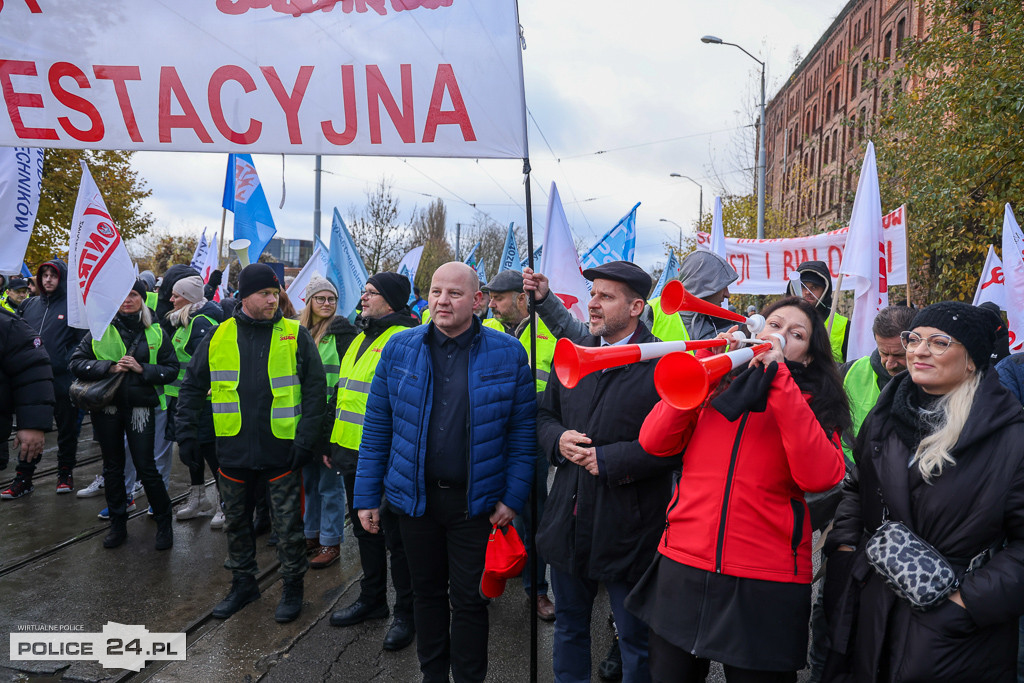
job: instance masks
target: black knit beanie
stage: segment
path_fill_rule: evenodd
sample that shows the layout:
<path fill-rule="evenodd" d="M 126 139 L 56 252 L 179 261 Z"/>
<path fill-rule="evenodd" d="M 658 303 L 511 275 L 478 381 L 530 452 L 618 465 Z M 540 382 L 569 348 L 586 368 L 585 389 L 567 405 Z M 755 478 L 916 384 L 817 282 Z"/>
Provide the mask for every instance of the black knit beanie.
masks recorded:
<path fill-rule="evenodd" d="M 409 280 L 406 276 L 392 272 L 382 272 L 369 277 L 366 283 L 374 286 L 382 295 L 393 311 L 399 311 L 407 306 L 411 290 L 411 285 Z"/>
<path fill-rule="evenodd" d="M 140 296 L 143 300 L 145 302 L 147 294 L 149 290 L 147 283 L 142 279 L 138 277 L 132 287 L 132 290 L 138 292 Z"/>
<path fill-rule="evenodd" d="M 239 301 L 263 289 L 270 288 L 282 289 L 279 280 L 271 267 L 263 263 L 255 263 L 247 266 L 240 271 L 238 281 L 239 285 L 238 296 Z"/>
<path fill-rule="evenodd" d="M 921 327 L 933 327 L 951 336 L 957 341 L 963 344 L 978 370 L 984 370 L 989 364 L 995 341 L 996 326 L 990 313 L 984 310 L 962 302 L 946 301 L 928 306 L 915 316 L 910 329 Z"/>

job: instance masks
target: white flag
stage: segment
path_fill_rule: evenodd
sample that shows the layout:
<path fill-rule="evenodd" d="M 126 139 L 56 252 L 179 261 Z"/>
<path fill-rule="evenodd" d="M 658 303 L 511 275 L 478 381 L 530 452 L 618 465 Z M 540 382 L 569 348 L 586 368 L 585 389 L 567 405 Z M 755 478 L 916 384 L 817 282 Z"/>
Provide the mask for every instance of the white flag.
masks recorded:
<path fill-rule="evenodd" d="M 876 314 L 888 305 L 886 256 L 882 214 L 876 164 L 873 143 L 869 141 L 867 147 L 852 211 L 840 272 L 855 283 L 855 306 L 850 326 L 847 360 L 854 360 L 870 354 L 876 347 L 872 327 Z"/>
<path fill-rule="evenodd" d="M 994 246 L 990 245 L 985 263 L 979 280 L 979 284 L 972 305 L 977 306 L 986 302 L 995 303 L 1002 310 L 1006 310 L 1003 268 L 1002 261 L 994 250 Z"/>
<path fill-rule="evenodd" d="M 212 240 L 208 246 L 203 263 L 198 271 L 204 283 L 208 283 L 213 270 L 216 270 L 219 264 L 218 259 L 218 235 L 214 234 Z"/>
<path fill-rule="evenodd" d="M 39 203 L 43 163 L 43 150 L 38 148 L 10 147 L 0 149 L 0 245 L 0 274 L 20 272 L 36 218 Z"/>
<path fill-rule="evenodd" d="M 89 329 L 95 339 L 101 337 L 134 285 L 136 269 L 128 253 L 119 231 L 113 222 L 85 161 L 81 161 L 82 176 L 70 230 L 68 289 L 68 322 L 72 327 Z"/>
<path fill-rule="evenodd" d="M 230 259 L 223 272 L 222 282 L 218 289 L 219 301 L 228 298 L 230 294 L 229 289 L 230 263 Z"/>
<path fill-rule="evenodd" d="M 407 276 L 412 284 L 415 282 L 420 261 L 425 247 L 421 245 L 412 249 L 404 256 L 395 272 L 400 272 L 403 265 L 407 270 Z"/>
<path fill-rule="evenodd" d="M 1004 280 L 1004 292 L 1009 330 L 1009 347 L 1012 354 L 1024 350 L 1024 257 L 1021 252 L 1024 248 L 1024 237 L 1012 211 L 1011 205 L 1007 203 L 1004 210 L 1004 220 L 1002 238 L 1003 272 Z"/>
<path fill-rule="evenodd" d="M 206 261 L 209 245 L 206 238 L 206 229 L 204 226 L 204 229 L 193 255 L 189 266 L 196 271 L 200 272 Z"/>
<path fill-rule="evenodd" d="M 543 243 L 544 247 L 540 265 L 540 272 L 548 277 L 551 293 L 558 297 L 566 308 L 579 320 L 586 321 L 590 318 L 587 309 L 590 298 L 589 282 L 583 277 L 580 261 L 555 183 L 552 181 L 547 214 L 547 224 Z"/>
<path fill-rule="evenodd" d="M 326 273 L 330 272 L 330 258 L 321 242 L 317 239 L 315 248 L 310 258 L 293 280 L 287 291 L 289 299 L 298 313 L 306 307 L 305 290 L 314 274 L 324 277 Z"/>
<path fill-rule="evenodd" d="M 710 251 L 726 260 L 726 246 L 722 216 L 722 204 L 721 197 L 716 196 L 714 204 L 713 217 L 711 236 Z"/>

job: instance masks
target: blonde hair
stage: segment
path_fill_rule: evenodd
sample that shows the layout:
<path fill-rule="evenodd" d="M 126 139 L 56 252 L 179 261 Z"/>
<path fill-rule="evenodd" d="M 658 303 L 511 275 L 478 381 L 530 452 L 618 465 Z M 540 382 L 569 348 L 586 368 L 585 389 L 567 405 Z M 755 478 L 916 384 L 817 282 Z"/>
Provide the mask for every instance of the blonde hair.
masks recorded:
<path fill-rule="evenodd" d="M 153 323 L 153 314 L 150 308 L 146 304 L 144 300 L 140 311 L 141 315 L 141 321 L 145 328 L 150 327 Z"/>
<path fill-rule="evenodd" d="M 941 475 L 946 465 L 952 466 L 957 463 L 950 453 L 957 442 L 969 415 L 981 378 L 981 373 L 975 370 L 970 372 L 969 376 L 955 388 L 940 399 L 935 408 L 936 418 L 934 431 L 923 439 L 919 445 L 914 457 L 920 472 L 926 482 Z"/>
<path fill-rule="evenodd" d="M 205 297 L 198 302 L 190 304 L 179 309 L 173 309 L 164 316 L 171 323 L 173 327 L 185 327 L 188 323 L 191 317 L 196 313 L 208 302 Z"/>
<path fill-rule="evenodd" d="M 325 318 L 321 318 L 318 322 L 313 323 L 313 313 L 311 305 L 307 305 L 299 315 L 299 321 L 300 325 L 307 328 L 313 338 L 314 342 L 318 345 L 326 335 L 330 326 L 335 316 Z"/>

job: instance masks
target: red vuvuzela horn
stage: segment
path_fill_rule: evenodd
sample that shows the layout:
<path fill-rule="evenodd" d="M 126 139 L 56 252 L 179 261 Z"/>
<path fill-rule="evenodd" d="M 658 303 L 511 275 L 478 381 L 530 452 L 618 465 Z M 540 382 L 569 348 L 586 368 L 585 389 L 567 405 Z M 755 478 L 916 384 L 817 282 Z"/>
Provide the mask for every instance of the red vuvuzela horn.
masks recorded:
<path fill-rule="evenodd" d="M 553 367 L 560 382 L 567 388 L 574 388 L 583 377 L 593 372 L 650 359 L 662 357 L 675 352 L 682 352 L 707 348 L 724 347 L 728 342 L 723 339 L 659 342 L 599 347 L 587 347 L 576 345 L 566 338 L 557 341 L 553 359 Z"/>
<path fill-rule="evenodd" d="M 661 307 L 664 313 L 673 314 L 682 311 L 688 311 L 700 313 L 714 317 L 733 321 L 748 326 L 752 334 L 759 334 L 764 328 L 765 322 L 763 316 L 756 314 L 748 318 L 740 314 L 707 302 L 693 295 L 687 291 L 680 281 L 672 280 L 664 286 L 660 300 Z"/>
<path fill-rule="evenodd" d="M 704 402 L 712 386 L 734 369 L 771 349 L 773 344 L 767 342 L 761 344 L 698 360 L 690 354 L 680 353 L 671 353 L 660 360 L 654 372 L 655 387 L 664 401 L 676 409 L 688 410 L 697 408 Z"/>

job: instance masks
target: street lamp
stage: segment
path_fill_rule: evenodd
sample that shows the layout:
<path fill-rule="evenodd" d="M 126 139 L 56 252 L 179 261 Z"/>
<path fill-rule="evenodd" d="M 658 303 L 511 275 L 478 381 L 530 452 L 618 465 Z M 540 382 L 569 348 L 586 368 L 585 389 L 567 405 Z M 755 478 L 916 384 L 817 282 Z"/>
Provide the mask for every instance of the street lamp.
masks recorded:
<path fill-rule="evenodd" d="M 660 218 L 659 221 L 664 222 L 671 223 L 679 228 L 679 241 L 678 245 L 681 252 L 682 249 L 682 241 L 683 243 L 682 237 L 683 227 L 676 222 L 665 218 Z"/>
<path fill-rule="evenodd" d="M 703 188 L 701 184 L 687 176 L 674 172 L 670 173 L 670 177 L 686 179 L 698 186 L 700 191 L 699 198 L 699 216 L 698 225 L 702 225 L 702 220 L 703 212 L 702 208 L 703 202 L 702 198 L 703 194 Z"/>
<path fill-rule="evenodd" d="M 716 36 L 706 35 L 701 38 L 701 42 L 707 44 L 727 45 L 737 47 L 760 65 L 761 69 L 760 89 L 761 93 L 759 132 L 759 146 L 757 163 L 758 177 L 757 199 L 758 203 L 757 230 L 757 239 L 764 239 L 765 199 L 765 129 L 766 125 L 765 116 L 765 63 L 756 57 L 741 46 L 733 43 L 726 42 Z"/>

